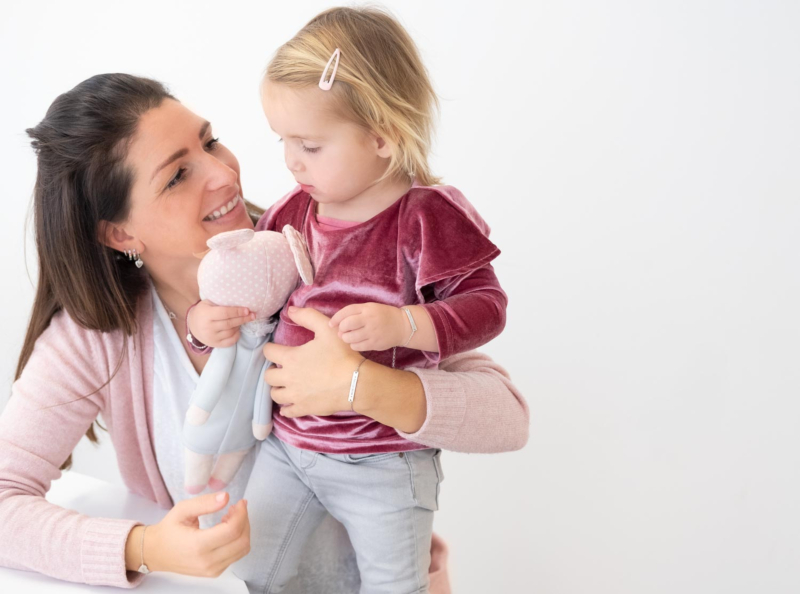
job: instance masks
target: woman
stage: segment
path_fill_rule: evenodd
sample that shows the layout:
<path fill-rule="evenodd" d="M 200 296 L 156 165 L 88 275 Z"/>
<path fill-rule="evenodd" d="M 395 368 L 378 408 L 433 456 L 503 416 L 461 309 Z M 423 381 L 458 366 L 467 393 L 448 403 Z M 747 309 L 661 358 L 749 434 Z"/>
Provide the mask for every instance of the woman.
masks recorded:
<path fill-rule="evenodd" d="M 214 527 L 199 532 L 198 516 L 220 512 L 243 488 L 243 483 L 229 486 L 229 493 L 203 495 L 183 501 L 182 488 L 179 429 L 193 385 L 207 358 L 192 352 L 184 339 L 186 310 L 198 300 L 196 254 L 205 250 L 206 239 L 219 232 L 251 227 L 260 212 L 242 198 L 238 161 L 213 135 L 209 124 L 182 106 L 159 83 L 127 74 L 95 75 L 55 100 L 42 123 L 28 131 L 39 159 L 33 209 L 40 275 L 32 314 L 9 403 L 0 419 L 0 564 L 36 571 L 70 581 L 131 587 L 142 579 L 140 568 L 214 577 L 249 551 L 249 523 L 245 501 L 237 501 Z M 470 352 L 442 363 L 441 370 L 394 370 L 377 365 L 363 366 L 359 388 L 375 396 L 363 412 L 418 442 L 451 450 L 492 452 L 518 449 L 527 441 L 528 409 L 501 369 L 485 356 Z M 58 478 L 79 438 L 87 431 L 91 439 L 98 413 L 112 437 L 124 481 L 131 491 L 172 508 L 163 521 L 146 529 L 133 520 L 91 518 L 50 505 L 44 498 L 51 481 Z M 280 399 L 294 415 L 327 414 L 343 409 L 350 375 L 361 357 L 340 341 L 319 313 L 301 309 L 292 315 L 295 322 L 317 332 L 314 340 L 284 356 Z M 308 557 L 316 560 L 340 552 L 341 528 L 330 521 L 315 539 Z M 324 588 L 355 592 L 355 571 L 345 546 L 336 574 L 323 576 Z M 448 591 L 442 544 L 435 542 L 431 592 Z M 315 578 L 309 563 L 294 591 L 314 591 Z M 236 206 L 219 218 L 208 216 L 237 197 Z M 251 465 L 240 472 L 245 482 Z"/>

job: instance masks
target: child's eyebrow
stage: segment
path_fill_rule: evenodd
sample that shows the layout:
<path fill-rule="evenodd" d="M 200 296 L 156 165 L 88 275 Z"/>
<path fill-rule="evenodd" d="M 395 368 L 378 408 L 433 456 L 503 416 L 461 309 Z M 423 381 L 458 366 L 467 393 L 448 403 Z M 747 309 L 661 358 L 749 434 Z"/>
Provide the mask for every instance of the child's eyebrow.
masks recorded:
<path fill-rule="evenodd" d="M 283 136 L 276 131 L 270 125 L 270 130 L 274 133 L 284 138 L 289 139 L 297 139 L 314 140 L 318 141 L 324 139 L 324 136 L 315 135 L 309 134 L 291 134 Z"/>

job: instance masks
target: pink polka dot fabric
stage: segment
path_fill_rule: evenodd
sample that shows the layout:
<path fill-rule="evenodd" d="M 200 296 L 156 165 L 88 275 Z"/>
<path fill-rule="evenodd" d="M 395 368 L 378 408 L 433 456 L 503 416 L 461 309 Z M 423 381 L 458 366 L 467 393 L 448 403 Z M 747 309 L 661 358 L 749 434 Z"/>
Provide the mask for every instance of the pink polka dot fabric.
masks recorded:
<path fill-rule="evenodd" d="M 201 262 L 198 273 L 198 279 L 201 298 L 209 300 L 218 305 L 246 307 L 256 313 L 257 319 L 267 319 L 279 311 L 299 282 L 299 276 L 293 252 L 286 237 L 280 233 L 269 231 L 256 232 L 248 229 L 221 233 L 208 240 L 207 244 L 210 249 Z"/>

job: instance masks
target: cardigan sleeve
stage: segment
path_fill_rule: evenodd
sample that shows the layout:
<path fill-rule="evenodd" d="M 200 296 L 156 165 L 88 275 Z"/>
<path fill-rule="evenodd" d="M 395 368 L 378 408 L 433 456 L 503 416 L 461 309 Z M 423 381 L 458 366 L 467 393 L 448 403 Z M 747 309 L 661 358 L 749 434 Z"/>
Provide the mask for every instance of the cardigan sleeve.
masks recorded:
<path fill-rule="evenodd" d="M 526 445 L 529 435 L 529 408 L 523 396 L 511 381 L 507 371 L 486 355 L 474 350 L 450 358 L 442 362 L 438 369 L 409 368 L 422 382 L 427 402 L 427 414 L 425 422 L 417 432 L 410 434 L 397 431 L 402 437 L 428 446 L 469 453 L 498 453 L 518 450 Z"/>
<path fill-rule="evenodd" d="M 92 518 L 50 503 L 44 498 L 52 482 L 61 476 L 60 467 L 104 407 L 107 390 L 101 387 L 107 378 L 100 377 L 110 368 L 98 333 L 81 328 L 62 311 L 54 317 L 49 327 L 37 340 L 32 354 L 21 376 L 12 386 L 12 394 L 0 418 L 0 565 L 37 572 L 63 580 L 88 584 L 132 587 L 138 584 L 144 575 L 125 571 L 125 547 L 129 532 L 138 522 L 130 520 Z"/>

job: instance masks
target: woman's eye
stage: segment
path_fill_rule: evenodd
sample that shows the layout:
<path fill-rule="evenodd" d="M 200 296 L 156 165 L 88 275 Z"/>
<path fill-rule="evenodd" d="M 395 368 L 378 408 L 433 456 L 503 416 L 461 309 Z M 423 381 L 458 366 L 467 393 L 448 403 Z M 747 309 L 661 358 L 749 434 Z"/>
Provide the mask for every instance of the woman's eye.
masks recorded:
<path fill-rule="evenodd" d="M 206 147 L 208 150 L 212 150 L 216 148 L 219 143 L 219 139 L 218 137 L 216 138 L 212 138 L 206 143 Z"/>
<path fill-rule="evenodd" d="M 183 180 L 186 169 L 181 167 L 167 185 L 167 189 L 172 189 L 177 185 Z"/>

